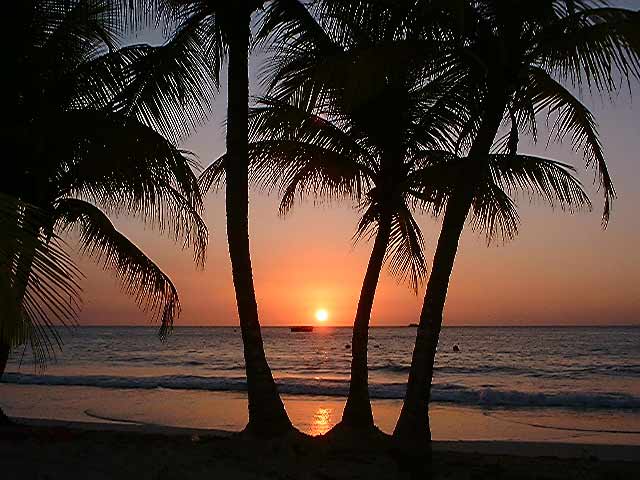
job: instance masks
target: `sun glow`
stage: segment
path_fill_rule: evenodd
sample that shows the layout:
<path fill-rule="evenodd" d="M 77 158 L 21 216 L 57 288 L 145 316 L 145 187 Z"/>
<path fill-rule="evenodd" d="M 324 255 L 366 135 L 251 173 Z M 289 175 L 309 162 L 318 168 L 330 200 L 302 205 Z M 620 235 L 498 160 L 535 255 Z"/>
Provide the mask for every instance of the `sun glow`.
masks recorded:
<path fill-rule="evenodd" d="M 328 319 L 329 315 L 329 312 L 325 309 L 317 309 L 315 313 L 315 317 L 318 322 L 324 322 Z"/>

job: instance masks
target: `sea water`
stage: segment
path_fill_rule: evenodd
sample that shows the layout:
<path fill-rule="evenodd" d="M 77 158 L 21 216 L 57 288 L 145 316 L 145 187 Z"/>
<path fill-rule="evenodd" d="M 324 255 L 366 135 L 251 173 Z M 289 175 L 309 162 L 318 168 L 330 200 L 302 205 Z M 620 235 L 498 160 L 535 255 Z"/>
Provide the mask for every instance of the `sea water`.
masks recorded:
<path fill-rule="evenodd" d="M 578 418 L 585 415 L 619 415 L 634 422 L 640 421 L 640 327 L 449 327 L 443 329 L 438 349 L 432 396 L 433 406 L 454 406 L 485 411 L 496 409 L 524 412 L 562 410 Z M 34 385 L 51 388 L 63 386 L 89 387 L 106 392 L 126 391 L 130 398 L 160 389 L 170 389 L 175 396 L 180 392 L 244 392 L 246 388 L 240 330 L 232 327 L 178 327 L 165 342 L 160 342 L 151 327 L 84 327 L 62 332 L 64 345 L 55 362 L 43 371 L 36 371 L 28 352 L 15 351 L 2 381 L 7 385 Z M 347 394 L 351 353 L 351 330 L 347 328 L 316 328 L 313 332 L 295 333 L 286 328 L 267 328 L 262 330 L 266 353 L 281 393 L 289 397 L 343 397 Z M 369 378 L 372 399 L 401 402 L 409 370 L 416 329 L 411 327 L 370 328 L 369 337 Z M 627 425 L 629 431 L 640 430 L 639 425 Z"/>

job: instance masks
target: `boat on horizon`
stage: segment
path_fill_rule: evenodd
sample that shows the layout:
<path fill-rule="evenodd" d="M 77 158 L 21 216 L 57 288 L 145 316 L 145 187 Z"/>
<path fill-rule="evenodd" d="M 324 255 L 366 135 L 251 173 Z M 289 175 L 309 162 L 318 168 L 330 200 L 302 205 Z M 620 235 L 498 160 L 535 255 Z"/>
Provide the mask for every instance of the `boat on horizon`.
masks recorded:
<path fill-rule="evenodd" d="M 417 323 L 411 323 L 407 326 L 410 327 L 419 327 L 419 324 Z"/>
<path fill-rule="evenodd" d="M 292 326 L 291 328 L 291 332 L 313 332 L 314 328 L 313 326 Z"/>

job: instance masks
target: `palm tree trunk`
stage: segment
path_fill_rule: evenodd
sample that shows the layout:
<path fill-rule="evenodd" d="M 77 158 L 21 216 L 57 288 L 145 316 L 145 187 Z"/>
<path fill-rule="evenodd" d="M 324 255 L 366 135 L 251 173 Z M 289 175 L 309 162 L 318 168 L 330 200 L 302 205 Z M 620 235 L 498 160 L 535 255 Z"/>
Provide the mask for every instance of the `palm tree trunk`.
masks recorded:
<path fill-rule="evenodd" d="M 472 203 L 479 178 L 483 173 L 487 158 L 500 125 L 506 105 L 506 101 L 497 101 L 488 109 L 468 156 L 473 160 L 463 175 L 462 181 L 449 200 L 436 250 L 420 317 L 406 392 L 401 413 L 393 433 L 394 440 L 401 449 L 411 449 L 424 455 L 425 449 L 430 452 L 431 442 L 431 434 L 429 420 L 429 405 L 436 350 L 442 323 L 444 307 L 449 283 L 461 234 Z"/>
<path fill-rule="evenodd" d="M 242 335 L 248 388 L 249 420 L 247 430 L 261 436 L 271 436 L 280 434 L 292 428 L 291 424 L 279 395 L 265 356 L 258 315 L 258 311 L 252 275 L 249 241 L 248 210 L 248 99 L 249 92 L 248 55 L 250 33 L 248 12 L 239 7 L 239 12 L 232 27 L 229 42 L 227 143 L 226 192 L 227 233 L 233 280 Z"/>
<path fill-rule="evenodd" d="M 345 426 L 360 429 L 372 429 L 374 425 L 368 389 L 368 364 L 367 360 L 369 325 L 374 299 L 390 236 L 392 219 L 391 215 L 385 213 L 381 219 L 363 283 L 354 324 L 352 338 L 352 357 L 350 377 L 350 388 L 341 423 Z"/>

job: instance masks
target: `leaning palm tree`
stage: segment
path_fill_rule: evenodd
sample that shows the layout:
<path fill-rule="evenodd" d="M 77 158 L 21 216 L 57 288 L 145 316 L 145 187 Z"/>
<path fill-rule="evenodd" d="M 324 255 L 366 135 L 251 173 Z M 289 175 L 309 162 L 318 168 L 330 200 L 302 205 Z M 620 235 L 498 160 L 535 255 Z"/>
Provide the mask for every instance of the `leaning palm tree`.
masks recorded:
<path fill-rule="evenodd" d="M 536 115 L 545 110 L 551 119 L 551 136 L 560 141 L 569 136 L 575 150 L 583 152 L 587 165 L 596 169 L 598 183 L 605 196 L 604 223 L 608 221 L 611 202 L 615 195 L 593 115 L 564 84 L 610 94 L 632 78 L 637 78 L 640 70 L 640 17 L 637 12 L 609 7 L 606 2 L 551 0 L 532 2 L 511 2 L 496 0 L 466 0 L 458 3 L 460 16 L 440 16 L 457 21 L 438 25 L 448 39 L 440 47 L 440 60 L 432 63 L 437 66 L 454 70 L 467 79 L 466 94 L 467 98 L 477 97 L 473 105 L 474 112 L 460 134 L 459 145 L 468 148 L 464 167 L 456 179 L 445 209 L 443 222 L 423 303 L 405 398 L 393 436 L 401 445 L 421 448 L 430 441 L 428 409 L 435 357 L 449 281 L 461 233 L 478 192 L 493 174 L 491 164 L 497 158 L 521 163 L 528 158 L 516 154 L 520 134 L 530 134 L 537 139 Z M 543 192 L 555 186 L 555 178 L 551 177 L 539 185 Z M 508 135 L 496 143 L 503 121 L 509 126 Z M 506 157 L 496 157 L 491 154 L 502 146 Z M 516 180 L 511 186 L 518 187 L 522 180 Z"/>
<path fill-rule="evenodd" d="M 196 263 L 203 264 L 208 232 L 199 214 L 202 202 L 191 160 L 168 140 L 123 109 L 126 88 L 132 81 L 129 67 L 141 53 L 131 49 L 117 49 L 119 4 L 107 1 L 79 1 L 21 2 L 13 7 L 12 20 L 21 26 L 24 33 L 12 54 L 5 57 L 20 78 L 7 89 L 7 110 L 13 120 L 11 126 L 2 132 L 4 146 L 19 162 L 12 163 L 0 182 L 0 193 L 19 202 L 7 221 L 17 228 L 30 227 L 32 241 L 17 242 L 3 237 L 3 293 L 19 302 L 21 315 L 3 318 L 0 324 L 0 365 L 4 368 L 9 349 L 30 339 L 37 361 L 47 360 L 51 352 L 49 339 L 58 339 L 51 321 L 72 319 L 75 309 L 65 306 L 64 297 L 56 296 L 58 315 L 47 315 L 47 311 L 37 295 L 46 284 L 38 280 L 43 249 L 64 232 L 75 228 L 82 252 L 97 260 L 103 267 L 114 272 L 126 291 L 134 296 L 138 304 L 160 321 L 160 334 L 164 337 L 181 311 L 178 294 L 170 279 L 145 254 L 114 227 L 107 215 L 125 212 L 138 217 L 194 248 Z M 57 275 L 62 292 L 68 291 L 64 279 Z M 11 319 L 21 318 L 17 325 L 10 325 Z M 52 262 L 67 258 L 53 255 Z"/>
<path fill-rule="evenodd" d="M 268 37 L 271 33 L 282 34 L 293 31 L 308 20 L 309 14 L 300 0 L 246 0 L 222 2 L 203 0 L 137 0 L 130 2 L 136 7 L 132 17 L 136 20 L 147 17 L 164 24 L 170 32 L 166 43 L 150 52 L 139 64 L 139 81 L 131 87 L 139 93 L 133 97 L 136 107 L 142 115 L 164 128 L 193 124 L 193 118 L 200 119 L 202 107 L 210 101 L 208 89 L 202 89 L 203 78 L 219 85 L 221 68 L 226 63 L 228 70 L 226 139 L 228 160 L 224 165 L 226 177 L 226 205 L 228 245 L 244 350 L 249 404 L 249 420 L 246 430 L 262 436 L 279 435 L 293 428 L 281 400 L 264 352 L 253 280 L 249 240 L 248 197 L 249 179 L 248 145 L 249 55 L 252 42 L 250 24 L 253 19 L 259 17 L 263 22 L 262 37 Z"/>

